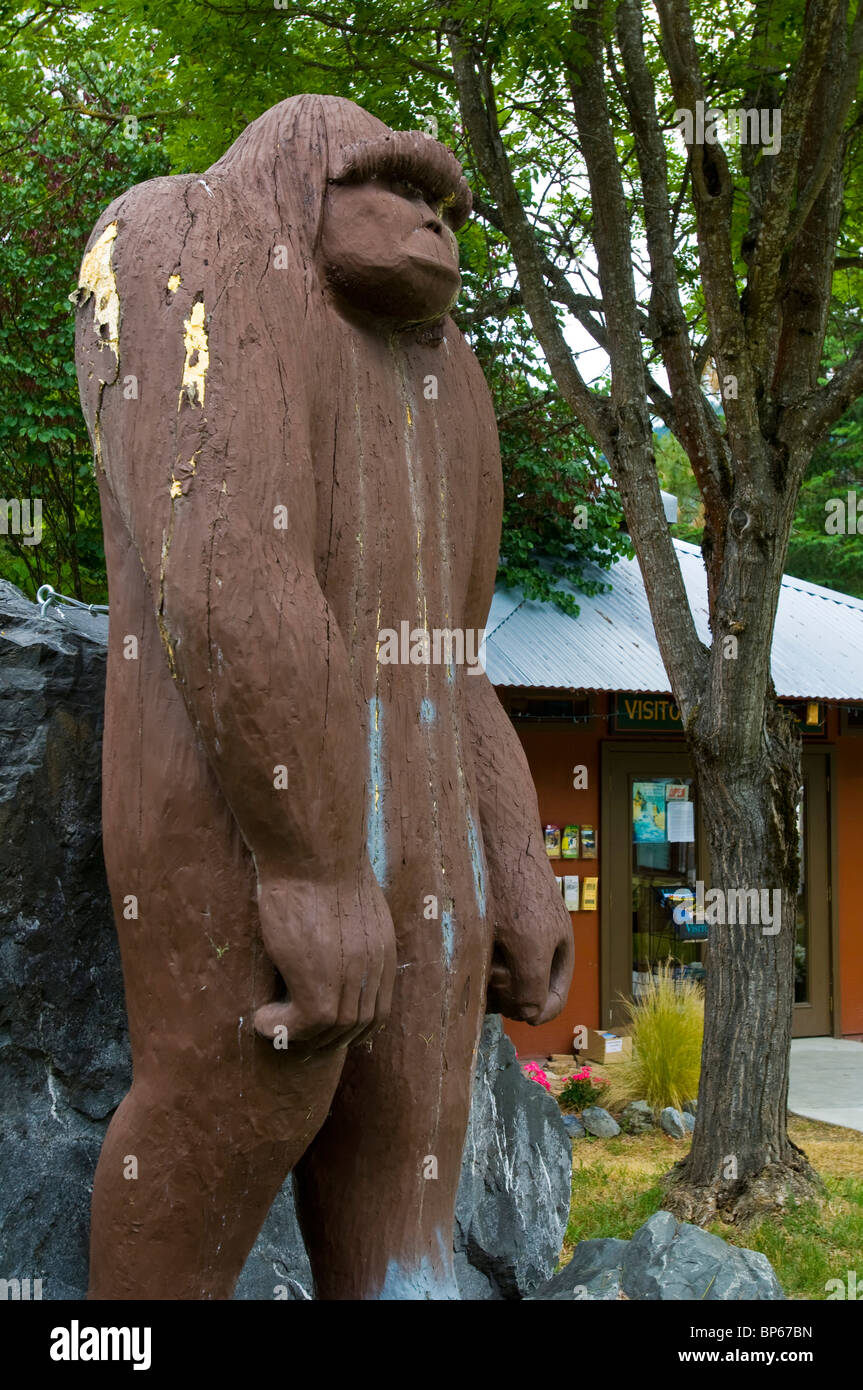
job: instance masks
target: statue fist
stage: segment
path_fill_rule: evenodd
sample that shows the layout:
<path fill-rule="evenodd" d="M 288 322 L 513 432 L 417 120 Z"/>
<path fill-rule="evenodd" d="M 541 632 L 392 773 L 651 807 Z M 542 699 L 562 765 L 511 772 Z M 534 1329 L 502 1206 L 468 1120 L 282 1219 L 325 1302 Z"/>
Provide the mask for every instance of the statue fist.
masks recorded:
<path fill-rule="evenodd" d="M 495 919 L 495 939 L 487 995 L 487 1010 L 535 1026 L 549 1021 L 560 1013 L 565 1003 L 573 973 L 574 945 L 570 917 L 543 855 L 534 875 L 529 872 L 530 860 L 527 861 L 527 880 L 516 897 L 513 884 Z"/>
<path fill-rule="evenodd" d="M 285 1000 L 264 1004 L 255 1012 L 255 1029 L 264 1038 L 278 1037 L 276 1029 L 285 1028 L 288 1042 L 303 1042 L 308 1049 L 348 1045 L 385 1020 L 389 1012 L 395 976 L 396 950 L 393 924 L 384 896 L 369 870 L 360 882 L 315 883 L 263 873 L 259 883 L 258 899 L 262 938 L 265 950 L 284 980 L 287 992 Z"/>

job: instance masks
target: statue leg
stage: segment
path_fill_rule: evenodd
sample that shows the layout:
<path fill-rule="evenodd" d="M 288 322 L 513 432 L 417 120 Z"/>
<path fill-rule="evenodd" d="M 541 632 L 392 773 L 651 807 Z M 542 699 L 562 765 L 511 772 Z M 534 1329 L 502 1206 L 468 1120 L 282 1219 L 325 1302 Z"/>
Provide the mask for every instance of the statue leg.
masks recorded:
<path fill-rule="evenodd" d="M 135 1083 L 114 1117 L 99 1160 L 92 1201 L 90 1299 L 229 1299 L 253 1243 L 285 1178 L 324 1116 L 341 1063 L 331 1055 L 302 1069 L 281 1057 L 281 1084 L 244 1074 L 242 1095 L 213 1092 L 214 1087 L 237 1084 L 236 1068 L 218 1068 L 200 1074 L 197 1096 L 187 1090 L 188 1069 L 181 1088 L 172 1088 L 169 1067 L 162 1078 L 156 1073 Z"/>
<path fill-rule="evenodd" d="M 452 958 L 428 958 L 432 923 L 423 921 L 413 939 L 399 933 L 399 967 L 391 1017 L 372 1039 L 351 1048 L 328 1119 L 297 1166 L 294 1174 L 298 1213 L 314 1276 L 317 1299 L 458 1299 L 452 1260 L 453 1220 L 470 1099 L 473 1062 L 484 1013 L 488 957 L 486 924 L 477 920 L 452 943 Z"/>
<path fill-rule="evenodd" d="M 109 662 L 103 776 L 104 851 L 121 948 L 135 1082 L 110 1123 L 95 1178 L 92 1206 L 91 1299 L 229 1299 L 237 1277 L 283 1180 L 325 1118 L 347 1054 L 344 1049 L 308 1056 L 275 1047 L 252 1030 L 255 1007 L 279 997 L 280 979 L 261 947 L 252 861 L 196 738 L 181 697 L 170 675 L 142 585 L 140 561 L 131 553 L 116 560 L 111 633 L 138 635 L 139 660 Z"/>

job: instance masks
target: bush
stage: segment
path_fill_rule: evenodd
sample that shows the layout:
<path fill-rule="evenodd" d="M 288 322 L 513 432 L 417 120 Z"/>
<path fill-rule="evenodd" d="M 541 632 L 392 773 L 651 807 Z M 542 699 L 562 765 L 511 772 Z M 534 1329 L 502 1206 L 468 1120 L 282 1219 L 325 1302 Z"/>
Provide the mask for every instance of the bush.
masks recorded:
<path fill-rule="evenodd" d="M 697 1097 L 700 1077 L 704 1005 L 701 987 L 689 979 L 675 979 L 672 966 L 664 966 L 648 985 L 637 1002 L 624 1001 L 630 1017 L 633 1057 L 615 1064 L 612 1073 L 613 1099 L 645 1099 L 654 1110 L 672 1106 L 679 1109 L 684 1101 Z"/>
<path fill-rule="evenodd" d="M 564 1086 L 558 1097 L 560 1103 L 579 1112 L 597 1102 L 607 1088 L 607 1083 L 603 1081 L 597 1082 L 592 1079 L 590 1065 L 584 1064 L 580 1069 L 565 1080 Z"/>

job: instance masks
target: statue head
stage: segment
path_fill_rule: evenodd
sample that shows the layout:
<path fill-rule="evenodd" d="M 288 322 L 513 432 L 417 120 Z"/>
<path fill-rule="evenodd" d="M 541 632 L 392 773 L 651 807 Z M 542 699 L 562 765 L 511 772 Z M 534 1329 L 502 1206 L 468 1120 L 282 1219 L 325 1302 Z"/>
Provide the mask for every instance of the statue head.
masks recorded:
<path fill-rule="evenodd" d="M 284 101 L 255 121 L 207 175 L 216 178 L 260 162 L 262 178 L 268 164 L 281 220 L 293 232 L 295 261 L 307 273 L 313 267 L 321 287 L 339 308 L 399 326 L 434 323 L 451 310 L 460 289 L 455 231 L 464 223 L 471 209 L 470 191 L 454 154 L 429 135 L 419 132 L 394 132 L 350 101 L 332 97 L 302 96 Z"/>
<path fill-rule="evenodd" d="M 413 132 L 395 133 L 349 147 L 328 186 L 318 251 L 319 263 L 326 283 L 336 295 L 354 307 L 401 322 L 424 322 L 438 318 L 452 307 L 460 288 L 457 241 L 454 232 L 469 212 L 469 194 L 458 163 L 448 150 L 429 136 Z"/>

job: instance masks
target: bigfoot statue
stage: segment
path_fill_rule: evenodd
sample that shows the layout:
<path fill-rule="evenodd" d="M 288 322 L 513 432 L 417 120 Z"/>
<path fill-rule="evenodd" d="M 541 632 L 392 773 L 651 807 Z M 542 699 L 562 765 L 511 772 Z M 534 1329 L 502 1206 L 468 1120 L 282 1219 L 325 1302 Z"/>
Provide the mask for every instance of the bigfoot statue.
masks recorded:
<path fill-rule="evenodd" d="M 454 155 L 427 135 L 394 132 L 347 100 L 301 95 L 259 117 L 205 174 L 155 179 L 118 198 L 99 220 L 80 269 L 76 361 L 101 494 L 111 607 L 104 761 L 104 851 L 121 945 L 134 1069 L 134 1084 L 111 1122 L 98 1165 L 92 1204 L 91 1299 L 227 1299 L 278 1189 L 291 1169 L 318 1299 L 456 1299 L 451 1230 L 479 1031 L 486 1009 L 538 1025 L 561 1011 L 572 970 L 572 928 L 545 855 L 535 795 L 522 749 L 481 667 L 459 659 L 464 637 L 482 629 L 492 596 L 501 523 L 502 485 L 493 408 L 479 365 L 448 315 L 460 288 L 455 232 L 470 212 L 470 193 Z M 383 660 L 382 632 L 411 630 L 409 659 Z M 448 640 L 438 661 L 423 637 L 436 629 Z"/>

